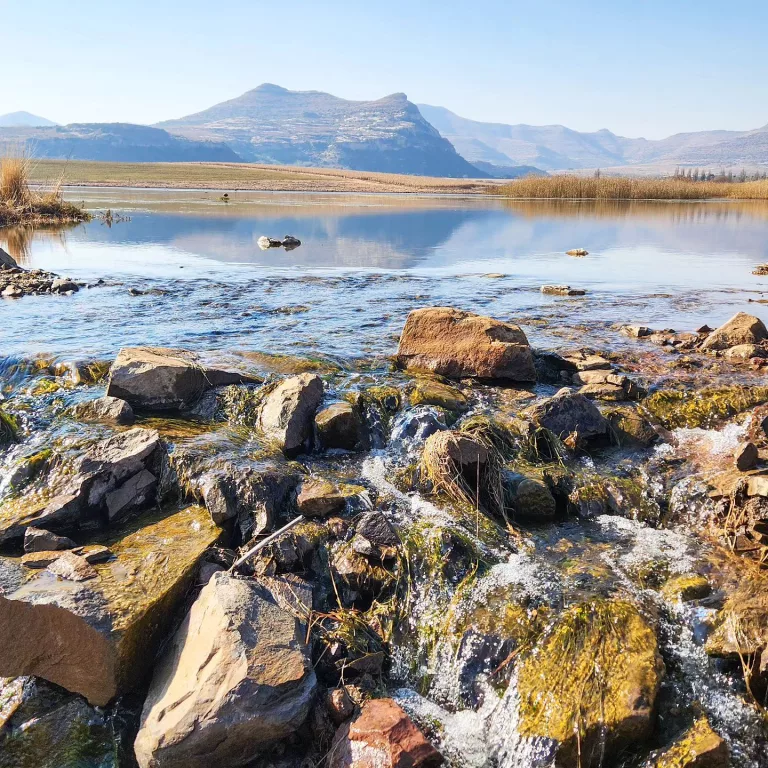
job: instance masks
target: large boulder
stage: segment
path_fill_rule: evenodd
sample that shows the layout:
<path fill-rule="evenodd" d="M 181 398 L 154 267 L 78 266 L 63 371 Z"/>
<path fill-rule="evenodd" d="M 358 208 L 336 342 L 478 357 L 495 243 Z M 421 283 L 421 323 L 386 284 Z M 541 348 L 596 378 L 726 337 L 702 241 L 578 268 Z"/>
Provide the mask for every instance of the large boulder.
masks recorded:
<path fill-rule="evenodd" d="M 156 502 L 162 477 L 166 473 L 167 459 L 166 448 L 156 431 L 135 427 L 97 442 L 75 461 L 71 471 L 56 481 L 52 494 L 38 496 L 34 502 L 23 497 L 11 500 L 0 506 L 0 542 L 23 536 L 27 528 L 31 526 L 57 531 L 73 529 L 86 520 L 97 525 L 115 521 Z"/>
<path fill-rule="evenodd" d="M 586 768 L 605 764 L 610 757 L 649 738 L 653 734 L 656 698 L 664 673 L 664 665 L 659 652 L 655 633 L 633 604 L 619 600 L 593 600 L 570 608 L 562 614 L 530 654 L 519 665 L 516 684 L 519 701 L 519 733 L 523 738 L 540 740 L 552 749 L 557 765 L 580 765 Z"/>
<path fill-rule="evenodd" d="M 107 395 L 125 400 L 135 408 L 150 410 L 176 410 L 192 405 L 207 390 L 213 387 L 241 383 L 258 382 L 258 380 L 239 372 L 210 366 L 197 354 L 185 350 L 166 348 L 137 347 L 121 349 L 111 368 Z"/>
<path fill-rule="evenodd" d="M 564 388 L 555 395 L 533 406 L 526 411 L 527 416 L 537 425 L 547 429 L 559 437 L 564 439 L 575 433 L 580 439 L 584 440 L 607 435 L 609 428 L 608 422 L 594 403 L 582 394 L 572 392 L 569 388 Z"/>
<path fill-rule="evenodd" d="M 757 344 L 768 338 L 768 330 L 760 319 L 742 312 L 739 312 L 717 329 L 707 336 L 701 346 L 702 349 L 712 351 L 729 349 L 738 345 Z"/>
<path fill-rule="evenodd" d="M 142 714 L 141 724 L 135 743 L 135 755 L 141 768 L 207 768 L 211 766 L 234 767 L 249 764 L 262 748 L 293 733 L 305 720 L 315 693 L 316 677 L 304 640 L 306 628 L 296 617 L 281 608 L 268 589 L 254 581 L 238 579 L 225 573 L 216 573 L 203 589 L 156 668 Z"/>
<path fill-rule="evenodd" d="M 354 720 L 341 726 L 334 737 L 329 760 L 329 768 L 428 768 L 443 764 L 443 758 L 410 719 L 403 709 L 393 699 L 374 699 L 368 701 Z"/>
<path fill-rule="evenodd" d="M 519 382 L 535 382 L 536 376 L 533 355 L 525 334 L 518 326 L 475 314 L 445 307 L 435 307 L 411 311 L 401 335 L 397 356 L 398 364 L 407 369 L 433 372 L 451 378 L 474 377 L 492 379 L 503 379 Z"/>
<path fill-rule="evenodd" d="M 323 397 L 323 380 L 315 374 L 302 374 L 284 379 L 266 396 L 260 408 L 258 422 L 260 427 L 267 437 L 275 441 L 287 456 L 295 456 L 308 448 L 313 434 L 313 422 L 316 411 Z"/>
<path fill-rule="evenodd" d="M 219 533 L 202 507 L 190 507 L 160 519 L 156 517 L 109 545 L 113 556 L 109 561 L 92 565 L 96 576 L 81 582 L 58 578 L 43 570 L 29 578 L 15 558 L 0 559 L 0 676 L 35 675 L 86 697 L 91 703 L 102 707 L 118 695 L 138 685 L 151 667 L 155 653 L 173 620 L 173 612 L 190 585 L 204 551 L 217 540 Z"/>

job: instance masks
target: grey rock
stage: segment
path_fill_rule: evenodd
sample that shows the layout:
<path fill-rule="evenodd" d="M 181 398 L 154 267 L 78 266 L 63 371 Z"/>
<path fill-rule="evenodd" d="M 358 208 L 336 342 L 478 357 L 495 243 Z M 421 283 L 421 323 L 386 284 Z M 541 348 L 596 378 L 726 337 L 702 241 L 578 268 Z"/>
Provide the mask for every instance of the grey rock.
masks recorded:
<path fill-rule="evenodd" d="M 108 396 L 95 399 L 77 404 L 73 409 L 73 416 L 81 421 L 96 422 L 115 425 L 132 425 L 135 421 L 135 416 L 132 408 L 129 403 L 121 399 Z"/>
<path fill-rule="evenodd" d="M 60 294 L 79 291 L 79 287 L 77 283 L 67 278 L 56 278 L 51 285 L 51 293 L 60 293 Z"/>
<path fill-rule="evenodd" d="M 59 536 L 49 531 L 29 526 L 25 531 L 23 548 L 25 553 L 41 552 L 46 551 L 56 551 L 72 549 L 77 546 L 75 542 L 66 537 Z"/>
<path fill-rule="evenodd" d="M 358 409 L 348 402 L 334 403 L 319 411 L 314 418 L 318 437 L 321 445 L 326 449 L 363 450 L 367 444 L 363 423 Z"/>
<path fill-rule="evenodd" d="M 265 397 L 259 412 L 259 426 L 268 437 L 276 441 L 287 456 L 295 456 L 307 449 L 312 435 L 312 428 L 314 416 L 323 396 L 323 386 L 321 378 L 314 374 L 303 374 L 284 379 Z"/>
<path fill-rule="evenodd" d="M 586 440 L 606 435 L 608 431 L 608 423 L 596 406 L 584 395 L 572 392 L 568 389 L 562 389 L 554 396 L 528 409 L 526 413 L 536 424 L 549 430 L 559 437 L 565 438 L 574 433 L 580 438 Z"/>

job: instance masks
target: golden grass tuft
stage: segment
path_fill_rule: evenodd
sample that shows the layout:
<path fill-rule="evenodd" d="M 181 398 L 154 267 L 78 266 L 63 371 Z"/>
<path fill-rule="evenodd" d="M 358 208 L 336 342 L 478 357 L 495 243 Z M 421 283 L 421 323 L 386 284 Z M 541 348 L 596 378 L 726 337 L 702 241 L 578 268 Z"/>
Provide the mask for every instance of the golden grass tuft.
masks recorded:
<path fill-rule="evenodd" d="M 493 188 L 493 193 L 507 197 L 529 199 L 614 200 L 696 200 L 719 199 L 753 199 L 768 200 L 768 180 L 734 183 L 706 181 L 693 181 L 677 178 L 660 178 L 656 179 L 602 176 L 598 178 L 563 174 L 546 177 L 530 176 Z"/>

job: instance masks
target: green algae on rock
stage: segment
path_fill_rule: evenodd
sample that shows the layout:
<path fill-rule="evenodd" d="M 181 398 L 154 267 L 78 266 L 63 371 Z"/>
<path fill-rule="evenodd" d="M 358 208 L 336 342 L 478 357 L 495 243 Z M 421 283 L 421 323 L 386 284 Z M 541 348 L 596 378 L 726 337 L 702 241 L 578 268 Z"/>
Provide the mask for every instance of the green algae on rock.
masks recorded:
<path fill-rule="evenodd" d="M 558 765 L 598 766 L 609 755 L 649 738 L 654 728 L 655 702 L 664 671 L 655 633 L 633 604 L 620 600 L 593 600 L 572 607 L 559 617 L 518 669 L 517 689 L 520 700 L 520 734 L 525 737 L 543 737 L 557 742 Z"/>
<path fill-rule="evenodd" d="M 711 428 L 724 419 L 732 417 L 768 400 L 768 386 L 727 386 L 697 390 L 661 390 L 650 395 L 642 401 L 642 406 L 667 429 L 684 428 Z"/>
<path fill-rule="evenodd" d="M 61 580 L 46 572 L 38 573 L 0 596 L 0 674 L 9 676 L 34 674 L 83 695 L 94 705 L 105 705 L 117 695 L 136 686 L 151 666 L 154 654 L 173 618 L 173 611 L 190 584 L 198 563 L 205 550 L 218 539 L 220 532 L 202 507 L 190 507 L 173 513 L 161 513 L 140 519 L 124 534 L 106 542 L 115 557 L 108 562 L 94 565 L 98 577 L 82 583 Z"/>
<path fill-rule="evenodd" d="M 674 600 L 678 599 L 684 602 L 706 598 L 710 594 L 712 590 L 711 586 L 706 578 L 698 574 L 684 574 L 672 578 L 662 587 L 662 594 L 669 599 Z"/>
<path fill-rule="evenodd" d="M 439 407 L 453 413 L 459 413 L 467 409 L 468 405 L 466 396 L 457 388 L 428 377 L 417 377 L 409 393 L 409 401 L 412 406 L 423 405 L 431 405 Z"/>
<path fill-rule="evenodd" d="M 713 730 L 706 716 L 701 716 L 688 731 L 681 736 L 671 747 L 651 759 L 645 768 L 727 768 L 730 764 L 728 743 Z"/>

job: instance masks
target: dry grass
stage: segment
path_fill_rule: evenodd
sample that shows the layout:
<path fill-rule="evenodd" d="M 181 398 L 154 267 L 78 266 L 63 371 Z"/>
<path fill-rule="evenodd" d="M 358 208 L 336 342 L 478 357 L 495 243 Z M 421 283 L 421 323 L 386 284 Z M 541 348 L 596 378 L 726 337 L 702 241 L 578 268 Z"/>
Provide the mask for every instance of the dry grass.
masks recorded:
<path fill-rule="evenodd" d="M 90 216 L 79 207 L 64 201 L 62 196 L 63 176 L 58 177 L 53 183 L 49 181 L 38 188 L 33 188 L 30 184 L 33 168 L 32 160 L 25 152 L 11 152 L 0 159 L 0 226 L 31 223 L 36 224 L 73 222 L 87 220 Z"/>
<path fill-rule="evenodd" d="M 644 200 L 696 200 L 719 199 L 745 199 L 768 200 L 768 180 L 737 183 L 704 182 L 670 178 L 653 179 L 620 177 L 585 178 L 573 175 L 556 175 L 548 177 L 527 177 L 496 187 L 491 191 L 507 197 L 537 199 Z"/>

